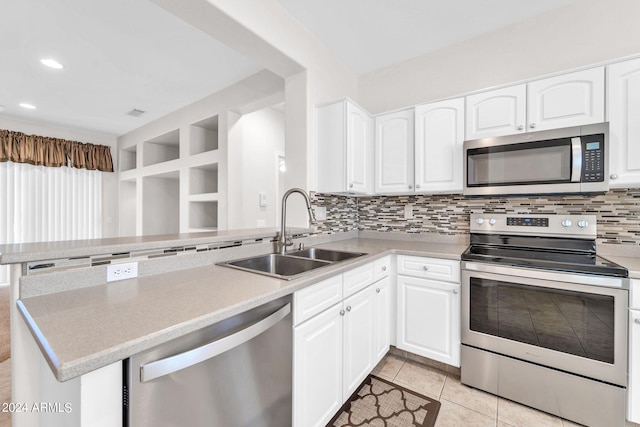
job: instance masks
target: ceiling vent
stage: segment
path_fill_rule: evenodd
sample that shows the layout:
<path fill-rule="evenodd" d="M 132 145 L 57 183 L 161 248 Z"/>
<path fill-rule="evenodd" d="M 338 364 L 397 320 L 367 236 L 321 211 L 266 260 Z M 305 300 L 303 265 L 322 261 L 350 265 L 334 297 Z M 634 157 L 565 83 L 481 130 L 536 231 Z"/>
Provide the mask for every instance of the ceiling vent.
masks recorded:
<path fill-rule="evenodd" d="M 138 109 L 132 109 L 132 110 L 126 113 L 126 114 L 131 116 L 134 117 L 138 117 L 145 113 L 145 111 Z"/>

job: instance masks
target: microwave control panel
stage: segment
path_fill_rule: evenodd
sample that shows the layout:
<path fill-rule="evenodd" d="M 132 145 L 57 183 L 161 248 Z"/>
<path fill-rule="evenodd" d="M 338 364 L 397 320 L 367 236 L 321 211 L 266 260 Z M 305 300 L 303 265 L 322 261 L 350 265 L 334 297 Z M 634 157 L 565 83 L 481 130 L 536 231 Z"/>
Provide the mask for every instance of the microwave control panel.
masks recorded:
<path fill-rule="evenodd" d="M 600 182 L 604 181 L 604 164 L 605 160 L 604 151 L 604 134 L 601 134 L 585 136 L 581 137 L 582 145 L 583 163 L 581 181 L 584 182 Z"/>

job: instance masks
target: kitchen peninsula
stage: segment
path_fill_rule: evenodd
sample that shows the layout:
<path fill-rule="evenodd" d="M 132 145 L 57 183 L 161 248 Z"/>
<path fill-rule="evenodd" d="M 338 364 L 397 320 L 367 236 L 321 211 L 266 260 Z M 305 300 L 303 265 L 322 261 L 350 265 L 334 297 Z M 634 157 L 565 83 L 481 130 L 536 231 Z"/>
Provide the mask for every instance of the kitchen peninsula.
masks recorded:
<path fill-rule="evenodd" d="M 227 260 L 272 252 L 275 230 L 258 230 L 147 237 L 7 246 L 1 247 L 3 264 L 13 264 L 12 298 L 17 304 L 12 309 L 15 401 L 70 401 L 77 410 L 67 414 L 14 414 L 14 422 L 32 425 L 29 418 L 49 416 L 65 425 L 92 425 L 89 420 L 120 420 L 121 402 L 122 370 L 121 361 L 132 355 L 319 282 L 329 277 L 368 263 L 388 254 L 401 254 L 458 260 L 467 245 L 465 238 L 440 236 L 431 239 L 423 237 L 389 240 L 390 234 L 383 234 L 384 239 L 371 238 L 378 233 L 365 233 L 359 237 L 357 232 L 298 238 L 295 242 L 332 249 L 363 252 L 369 255 L 320 269 L 295 280 L 288 281 L 235 270 L 214 264 Z M 138 260 L 139 278 L 105 283 L 107 264 Z M 86 264 L 79 266 L 68 265 L 79 260 Z"/>

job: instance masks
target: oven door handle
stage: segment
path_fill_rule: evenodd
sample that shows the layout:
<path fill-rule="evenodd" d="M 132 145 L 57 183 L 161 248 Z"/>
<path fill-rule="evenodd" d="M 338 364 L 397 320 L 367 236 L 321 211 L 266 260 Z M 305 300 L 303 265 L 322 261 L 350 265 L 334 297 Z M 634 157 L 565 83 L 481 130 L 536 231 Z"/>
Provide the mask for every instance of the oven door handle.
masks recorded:
<path fill-rule="evenodd" d="M 571 182 L 580 182 L 581 178 L 583 164 L 582 151 L 582 145 L 580 136 L 571 138 L 572 162 Z"/>

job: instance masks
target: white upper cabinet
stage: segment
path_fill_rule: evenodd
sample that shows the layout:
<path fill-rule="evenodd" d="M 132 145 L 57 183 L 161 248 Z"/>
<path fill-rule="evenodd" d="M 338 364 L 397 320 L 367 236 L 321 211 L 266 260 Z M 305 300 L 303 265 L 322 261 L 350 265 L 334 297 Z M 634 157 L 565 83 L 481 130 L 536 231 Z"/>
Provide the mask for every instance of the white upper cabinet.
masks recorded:
<path fill-rule="evenodd" d="M 385 194 L 413 192 L 414 182 L 414 111 L 411 109 L 377 116 L 375 120 L 375 192 Z"/>
<path fill-rule="evenodd" d="M 640 116 L 640 59 L 636 59 L 614 64 L 608 67 L 608 85 L 607 89 L 608 97 L 607 102 L 608 120 L 610 125 L 609 144 L 609 168 L 610 178 L 609 183 L 611 187 L 636 187 L 640 185 L 640 120 L 637 120 Z"/>
<path fill-rule="evenodd" d="M 520 133 L 525 131 L 526 111 L 526 85 L 522 84 L 472 95 L 466 97 L 466 140 Z"/>
<path fill-rule="evenodd" d="M 527 125 L 529 131 L 542 130 L 582 125 L 593 123 L 599 123 L 604 121 L 604 67 L 600 67 L 530 82 L 527 86 Z"/>
<path fill-rule="evenodd" d="M 464 129 L 464 98 L 450 100 L 416 106 L 415 111 L 415 191 L 419 193 L 442 192 L 462 192 L 463 186 L 462 178 Z"/>
<path fill-rule="evenodd" d="M 466 97 L 467 118 L 465 139 L 474 139 L 526 132 L 604 122 L 604 67 L 585 70 L 477 94 Z"/>
<path fill-rule="evenodd" d="M 373 194 L 373 144 L 374 122 L 372 117 L 364 110 L 349 100 L 343 100 L 338 102 L 323 106 L 317 108 L 317 191 L 323 193 L 332 193 Z"/>

